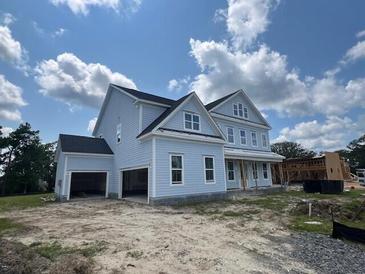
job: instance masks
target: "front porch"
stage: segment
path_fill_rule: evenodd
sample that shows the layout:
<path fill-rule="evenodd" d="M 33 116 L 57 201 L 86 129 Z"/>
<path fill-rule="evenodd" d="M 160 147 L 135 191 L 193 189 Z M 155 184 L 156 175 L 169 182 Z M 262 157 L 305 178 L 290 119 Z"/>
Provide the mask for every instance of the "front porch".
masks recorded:
<path fill-rule="evenodd" d="M 259 151 L 247 150 L 232 148 L 225 148 L 225 160 L 226 182 L 226 188 L 228 191 L 235 190 L 250 190 L 255 189 L 255 190 L 268 188 L 272 187 L 271 163 L 280 162 L 285 158 L 283 156 L 267 151 Z"/>

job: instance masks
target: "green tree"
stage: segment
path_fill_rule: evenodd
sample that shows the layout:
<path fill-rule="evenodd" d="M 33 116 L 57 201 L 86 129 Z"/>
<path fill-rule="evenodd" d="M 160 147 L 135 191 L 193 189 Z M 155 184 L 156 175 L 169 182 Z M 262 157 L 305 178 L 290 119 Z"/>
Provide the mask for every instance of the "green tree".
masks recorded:
<path fill-rule="evenodd" d="M 346 149 L 338 151 L 339 154 L 343 157 L 347 159 L 348 159 L 351 170 L 353 172 L 358 168 L 365 168 L 365 134 L 359 138 L 352 141 L 348 144 Z"/>
<path fill-rule="evenodd" d="M 271 150 L 276 153 L 286 157 L 287 159 L 290 158 L 310 158 L 315 156 L 316 154 L 314 151 L 308 150 L 302 147 L 302 145 L 298 143 L 292 142 L 279 142 L 281 143 L 276 143 L 271 145 Z"/>
<path fill-rule="evenodd" d="M 39 191 L 39 180 L 51 180 L 55 170 L 53 162 L 54 148 L 54 144 L 42 144 L 39 135 L 39 131 L 32 129 L 29 123 L 23 123 L 16 130 L 10 133 L 8 137 L 3 137 L 0 143 L 4 144 L 1 154 L 2 164 L 2 176 L 1 180 L 2 184 L 2 194 L 21 193 L 19 192 L 25 193 Z"/>

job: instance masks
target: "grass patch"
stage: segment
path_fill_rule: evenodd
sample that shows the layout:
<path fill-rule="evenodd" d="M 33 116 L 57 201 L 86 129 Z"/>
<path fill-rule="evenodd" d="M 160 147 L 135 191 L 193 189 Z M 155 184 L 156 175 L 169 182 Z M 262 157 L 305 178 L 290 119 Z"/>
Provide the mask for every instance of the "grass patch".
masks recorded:
<path fill-rule="evenodd" d="M 291 223 L 288 227 L 294 230 L 301 231 L 311 232 L 323 234 L 331 234 L 332 230 L 332 223 L 331 221 L 316 217 L 310 217 L 303 215 L 299 215 L 301 216 L 296 216 L 292 218 Z M 304 223 L 309 221 L 313 222 L 314 221 L 321 222 L 321 224 L 308 224 Z"/>
<path fill-rule="evenodd" d="M 128 251 L 126 254 L 127 259 L 129 257 L 133 258 L 137 260 L 141 258 L 143 255 L 143 251 L 133 250 L 135 251 Z"/>
<path fill-rule="evenodd" d="M 13 232 L 18 230 L 24 228 L 24 226 L 18 223 L 16 223 L 11 220 L 7 218 L 0 218 L 0 236 L 6 233 Z"/>
<path fill-rule="evenodd" d="M 0 212 L 5 211 L 16 209 L 22 209 L 34 207 L 42 206 L 50 202 L 46 202 L 42 200 L 45 199 L 50 200 L 55 195 L 51 194 L 36 194 L 34 195 L 24 195 L 14 196 L 4 197 L 0 197 Z"/>
<path fill-rule="evenodd" d="M 97 242 L 89 244 L 84 247 L 64 247 L 56 241 L 49 243 L 41 244 L 37 242 L 29 246 L 34 249 L 37 253 L 46 258 L 50 259 L 51 261 L 55 261 L 56 258 L 62 255 L 74 254 L 78 254 L 82 255 L 86 257 L 93 257 L 102 251 L 106 249 L 106 242 Z"/>

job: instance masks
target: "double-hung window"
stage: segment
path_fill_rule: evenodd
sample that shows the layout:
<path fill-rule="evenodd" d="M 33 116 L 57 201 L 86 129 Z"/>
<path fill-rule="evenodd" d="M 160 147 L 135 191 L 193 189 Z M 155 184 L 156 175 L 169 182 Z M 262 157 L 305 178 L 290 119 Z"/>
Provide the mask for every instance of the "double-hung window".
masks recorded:
<path fill-rule="evenodd" d="M 243 106 L 240 102 L 238 105 L 238 115 L 239 117 L 243 117 Z"/>
<path fill-rule="evenodd" d="M 241 145 L 246 145 L 247 143 L 246 131 L 241 129 L 240 132 L 240 139 Z"/>
<path fill-rule="evenodd" d="M 170 155 L 171 179 L 171 184 L 176 185 L 183 184 L 183 157 L 182 155 L 178 155 L 172 154 Z"/>
<path fill-rule="evenodd" d="M 227 161 L 227 172 L 228 180 L 230 181 L 234 181 L 235 179 L 234 164 L 232 160 L 228 160 L 230 161 Z"/>
<path fill-rule="evenodd" d="M 118 124 L 116 128 L 116 141 L 118 144 L 121 143 L 121 124 Z"/>
<path fill-rule="evenodd" d="M 234 116 L 238 116 L 238 105 L 237 104 L 233 104 L 233 114 Z"/>
<path fill-rule="evenodd" d="M 230 127 L 228 127 L 227 130 L 227 138 L 229 143 L 234 143 L 234 129 Z"/>
<path fill-rule="evenodd" d="M 252 175 L 254 180 L 257 180 L 258 179 L 257 164 L 256 162 L 252 162 Z"/>
<path fill-rule="evenodd" d="M 262 166 L 263 177 L 264 179 L 268 179 L 268 168 L 267 163 L 263 163 Z"/>
<path fill-rule="evenodd" d="M 200 116 L 196 114 L 185 112 L 184 115 L 184 125 L 185 129 L 197 131 L 200 131 Z"/>
<path fill-rule="evenodd" d="M 262 134 L 262 146 L 266 148 L 268 144 L 267 143 L 267 138 L 266 134 Z"/>
<path fill-rule="evenodd" d="M 252 133 L 251 131 L 251 140 L 252 146 L 257 147 L 257 133 L 253 131 Z"/>
<path fill-rule="evenodd" d="M 205 156 L 204 158 L 205 172 L 205 183 L 213 183 L 215 182 L 214 173 L 214 158 L 209 156 Z"/>
<path fill-rule="evenodd" d="M 244 107 L 244 118 L 247 119 L 248 119 L 248 108 L 246 107 Z"/>

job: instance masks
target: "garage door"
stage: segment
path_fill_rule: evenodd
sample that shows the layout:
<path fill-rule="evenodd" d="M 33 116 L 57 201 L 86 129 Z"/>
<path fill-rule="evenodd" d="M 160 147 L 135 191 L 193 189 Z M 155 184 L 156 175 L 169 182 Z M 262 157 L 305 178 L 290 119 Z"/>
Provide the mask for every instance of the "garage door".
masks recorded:
<path fill-rule="evenodd" d="M 147 167 L 142 169 L 137 169 L 133 170 L 123 171 L 123 180 L 122 195 L 123 199 L 125 197 L 137 195 L 146 195 L 147 197 L 148 189 L 148 171 Z"/>
<path fill-rule="evenodd" d="M 72 172 L 71 178 L 70 197 L 71 198 L 79 197 L 80 198 L 84 197 L 105 196 L 106 190 L 107 172 Z"/>

